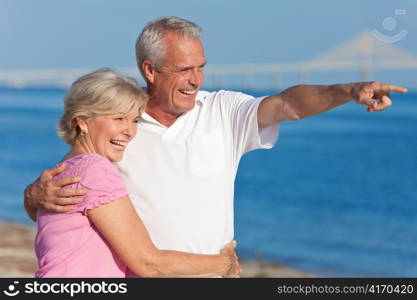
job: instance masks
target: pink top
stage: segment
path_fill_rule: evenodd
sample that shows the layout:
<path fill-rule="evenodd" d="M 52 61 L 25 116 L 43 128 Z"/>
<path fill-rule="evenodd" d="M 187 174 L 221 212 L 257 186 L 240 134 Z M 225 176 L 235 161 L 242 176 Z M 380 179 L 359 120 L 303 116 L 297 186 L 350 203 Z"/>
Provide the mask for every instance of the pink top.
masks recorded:
<path fill-rule="evenodd" d="M 128 195 L 118 169 L 105 158 L 95 153 L 77 155 L 65 161 L 66 169 L 54 178 L 59 178 L 77 176 L 81 177 L 81 182 L 71 185 L 67 188 L 80 188 L 88 190 L 83 202 L 77 205 L 73 211 L 66 213 L 54 213 L 38 210 L 37 217 L 38 231 L 35 242 L 35 250 L 38 260 L 39 267 L 34 277 L 126 277 L 127 267 L 107 243 L 101 234 L 90 221 L 86 213 L 88 210 L 121 198 Z"/>

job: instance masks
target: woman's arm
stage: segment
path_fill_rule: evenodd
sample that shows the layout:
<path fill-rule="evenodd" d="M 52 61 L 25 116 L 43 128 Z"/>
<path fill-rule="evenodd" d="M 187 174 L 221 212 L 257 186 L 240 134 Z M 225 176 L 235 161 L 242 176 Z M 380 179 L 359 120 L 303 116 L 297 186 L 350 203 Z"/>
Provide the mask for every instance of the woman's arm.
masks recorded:
<path fill-rule="evenodd" d="M 66 164 L 61 164 L 54 168 L 46 170 L 42 173 L 34 183 L 30 184 L 25 188 L 24 195 L 24 207 L 29 217 L 36 223 L 37 209 L 41 209 L 52 212 L 61 213 L 72 211 L 75 205 L 81 203 L 86 192 L 85 190 L 64 188 L 66 186 L 80 181 L 80 177 L 69 177 L 58 179 L 54 179 L 54 176 L 64 171 L 66 167 Z"/>
<path fill-rule="evenodd" d="M 132 271 L 136 274 L 142 277 L 154 277 L 187 275 L 222 276 L 226 275 L 237 276 L 239 268 L 237 261 L 237 257 L 234 251 L 235 244 L 231 244 L 227 247 L 218 255 L 204 255 L 187 253 L 183 252 L 157 249 L 152 242 L 146 229 L 128 197 L 127 196 L 120 199 L 95 208 L 88 211 L 88 216 L 97 228 L 103 235 L 115 251 Z"/>

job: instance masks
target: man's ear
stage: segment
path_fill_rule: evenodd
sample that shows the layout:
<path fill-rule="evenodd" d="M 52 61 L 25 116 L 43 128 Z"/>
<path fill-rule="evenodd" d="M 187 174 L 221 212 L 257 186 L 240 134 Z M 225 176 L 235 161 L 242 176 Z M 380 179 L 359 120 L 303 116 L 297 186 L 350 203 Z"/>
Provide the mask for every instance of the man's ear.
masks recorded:
<path fill-rule="evenodd" d="M 142 68 L 145 78 L 148 82 L 152 83 L 154 82 L 155 74 L 156 70 L 150 61 L 146 60 L 144 60 L 142 64 Z"/>

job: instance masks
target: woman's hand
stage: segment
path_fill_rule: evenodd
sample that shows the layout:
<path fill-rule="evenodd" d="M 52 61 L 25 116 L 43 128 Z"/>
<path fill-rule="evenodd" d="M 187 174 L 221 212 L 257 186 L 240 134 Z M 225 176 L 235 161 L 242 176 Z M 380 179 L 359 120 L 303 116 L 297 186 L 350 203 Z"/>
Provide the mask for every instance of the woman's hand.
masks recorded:
<path fill-rule="evenodd" d="M 220 250 L 220 254 L 222 255 L 226 255 L 228 258 L 230 262 L 229 268 L 228 269 L 224 275 L 224 277 L 229 278 L 239 278 L 241 270 L 239 266 L 238 257 L 235 251 L 235 249 L 237 245 L 236 241 L 233 240 L 227 244 Z"/>

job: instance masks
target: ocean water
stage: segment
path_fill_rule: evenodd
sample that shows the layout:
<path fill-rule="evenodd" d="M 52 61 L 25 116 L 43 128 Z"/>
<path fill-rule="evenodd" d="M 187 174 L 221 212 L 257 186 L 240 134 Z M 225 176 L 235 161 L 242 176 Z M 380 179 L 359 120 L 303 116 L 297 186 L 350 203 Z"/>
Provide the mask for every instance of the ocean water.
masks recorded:
<path fill-rule="evenodd" d="M 238 242 L 238 252 L 243 257 L 281 263 L 323 276 L 344 276 L 417 277 L 417 93 L 409 93 L 404 95 L 394 95 L 394 106 L 388 110 L 377 113 L 367 113 L 364 108 L 352 102 L 327 113 L 297 122 L 284 122 L 281 126 L 279 142 L 273 149 L 252 151 L 242 158 L 236 182 L 235 203 L 235 238 Z M 30 223 L 22 207 L 22 194 L 26 185 L 34 181 L 40 172 L 55 165 L 69 148 L 55 135 L 55 124 L 62 111 L 62 101 L 65 91 L 49 89 L 30 89 L 18 90 L 0 89 L 0 135 L 3 143 L 0 149 L 0 186 L 2 193 L 0 204 L 0 219 Z M 270 93 L 247 92 L 258 97 Z"/>

